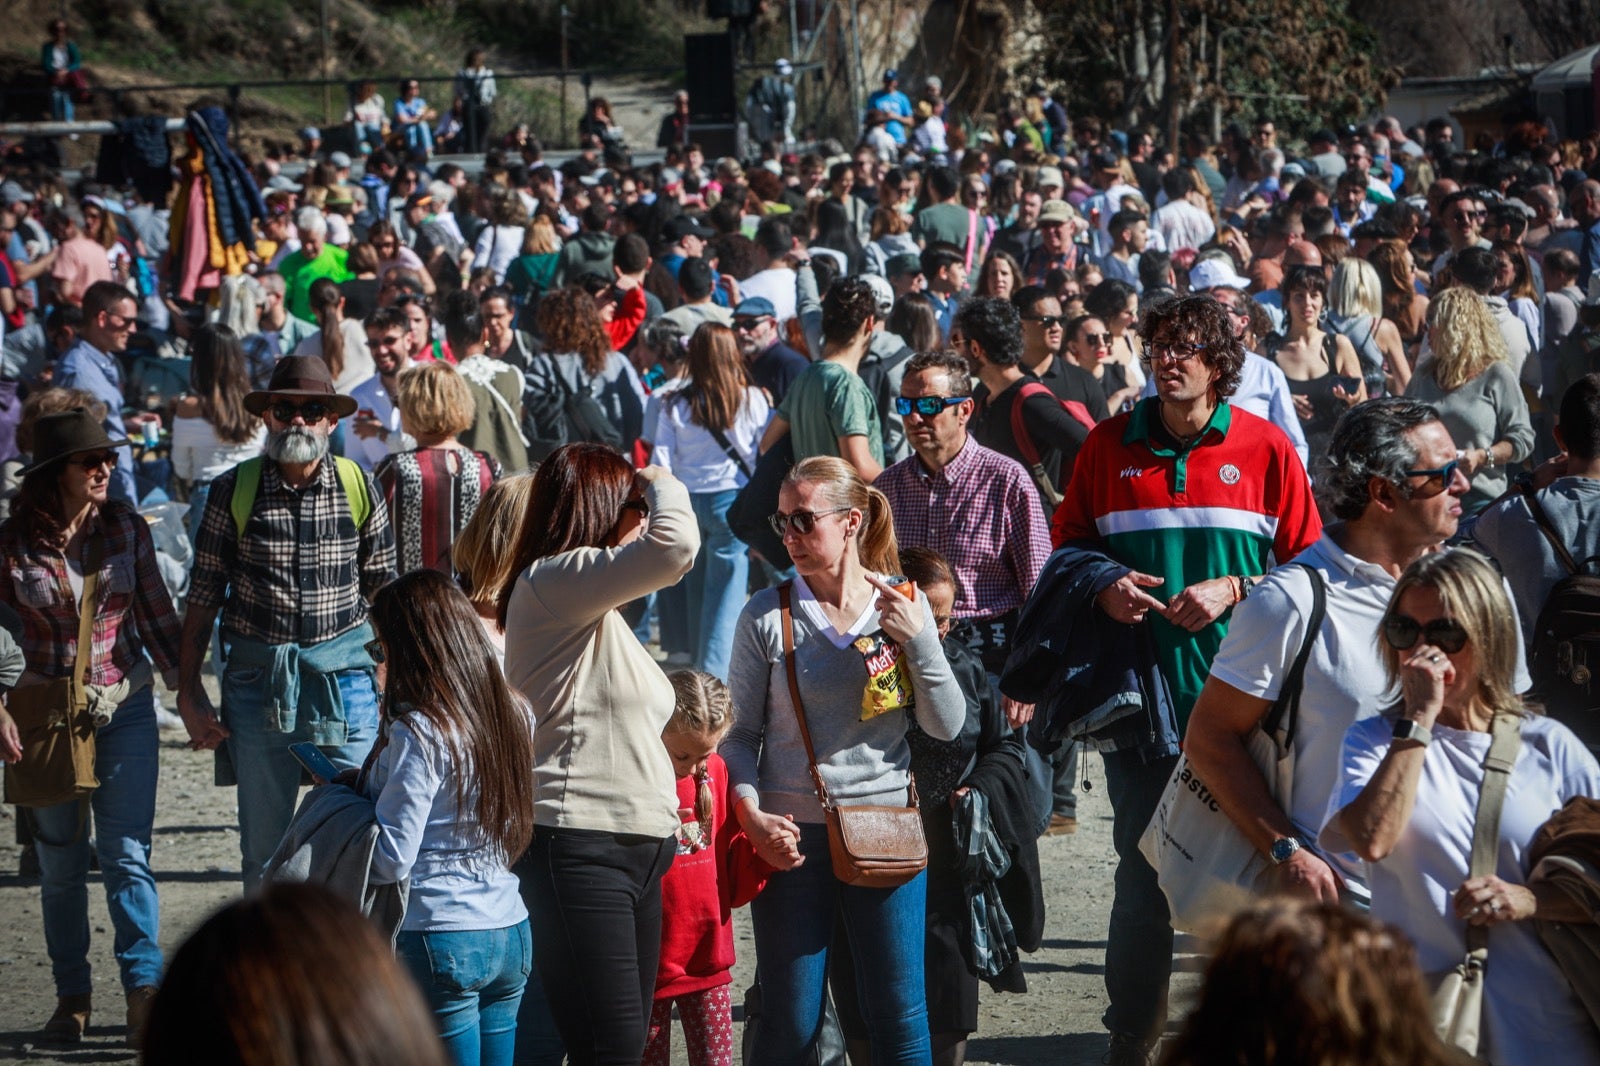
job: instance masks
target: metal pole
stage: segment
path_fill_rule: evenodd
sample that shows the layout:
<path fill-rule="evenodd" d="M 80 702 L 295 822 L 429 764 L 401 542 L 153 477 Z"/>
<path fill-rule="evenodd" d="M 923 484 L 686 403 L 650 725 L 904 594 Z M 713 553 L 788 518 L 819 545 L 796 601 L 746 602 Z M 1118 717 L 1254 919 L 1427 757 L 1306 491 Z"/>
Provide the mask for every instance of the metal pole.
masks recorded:
<path fill-rule="evenodd" d="M 320 0 L 321 78 L 327 79 L 331 70 L 330 61 L 330 44 L 328 28 L 328 0 Z M 332 124 L 332 107 L 331 86 L 325 83 L 323 87 L 324 125 Z"/>
<path fill-rule="evenodd" d="M 567 106 L 568 41 L 568 21 L 570 17 L 569 9 L 563 4 L 560 10 L 560 138 L 566 138 Z"/>

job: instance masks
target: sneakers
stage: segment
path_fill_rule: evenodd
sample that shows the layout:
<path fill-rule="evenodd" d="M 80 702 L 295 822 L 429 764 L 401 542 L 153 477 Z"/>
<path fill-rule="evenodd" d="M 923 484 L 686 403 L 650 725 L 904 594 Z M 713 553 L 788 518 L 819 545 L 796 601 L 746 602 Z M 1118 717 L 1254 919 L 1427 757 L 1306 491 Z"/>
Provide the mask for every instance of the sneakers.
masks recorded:
<path fill-rule="evenodd" d="M 141 986 L 127 993 L 127 1041 L 130 1047 L 138 1049 L 142 1046 L 144 1032 L 158 989 L 154 986 Z"/>
<path fill-rule="evenodd" d="M 58 997 L 57 1008 L 43 1029 L 42 1038 L 50 1043 L 65 1044 L 77 1044 L 81 1041 L 87 1029 L 91 1012 L 91 996 L 87 993 Z"/>
<path fill-rule="evenodd" d="M 1056 814 L 1052 814 L 1048 826 L 1045 831 L 1045 836 L 1055 836 L 1072 834 L 1078 832 L 1078 821 L 1075 817 Z"/>
<path fill-rule="evenodd" d="M 1121 1033 L 1111 1033 L 1108 1049 L 1100 1061 L 1107 1066 L 1151 1066 L 1153 1049 L 1136 1037 Z"/>

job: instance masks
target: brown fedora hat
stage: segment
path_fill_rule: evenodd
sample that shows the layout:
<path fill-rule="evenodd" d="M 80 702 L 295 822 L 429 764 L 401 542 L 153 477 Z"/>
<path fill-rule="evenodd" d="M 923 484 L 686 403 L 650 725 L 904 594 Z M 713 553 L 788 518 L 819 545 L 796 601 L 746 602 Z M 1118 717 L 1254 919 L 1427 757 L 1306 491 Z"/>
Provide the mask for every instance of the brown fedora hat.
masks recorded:
<path fill-rule="evenodd" d="M 94 419 L 85 408 L 80 407 L 41 416 L 34 425 L 34 462 L 18 472 L 18 477 L 24 477 L 53 465 L 75 454 L 124 446 L 130 442 L 126 439 L 115 440 L 108 436 L 102 424 Z"/>
<path fill-rule="evenodd" d="M 251 414 L 262 416 L 275 401 L 282 399 L 323 401 L 341 418 L 352 415 L 358 407 L 355 398 L 336 393 L 326 361 L 319 356 L 285 356 L 276 363 L 266 390 L 250 392 L 244 399 L 244 405 Z"/>

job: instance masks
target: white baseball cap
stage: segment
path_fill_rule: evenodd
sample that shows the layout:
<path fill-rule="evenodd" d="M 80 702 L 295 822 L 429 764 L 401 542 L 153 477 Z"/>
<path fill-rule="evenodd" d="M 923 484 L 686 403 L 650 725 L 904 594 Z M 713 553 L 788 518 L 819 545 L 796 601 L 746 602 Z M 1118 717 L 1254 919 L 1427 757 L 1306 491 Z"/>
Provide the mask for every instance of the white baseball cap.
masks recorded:
<path fill-rule="evenodd" d="M 1198 261 L 1189 271 L 1189 282 L 1191 290 L 1201 292 L 1219 288 L 1228 288 L 1238 290 L 1247 290 L 1251 284 L 1250 280 L 1235 272 L 1228 259 L 1219 256 Z"/>

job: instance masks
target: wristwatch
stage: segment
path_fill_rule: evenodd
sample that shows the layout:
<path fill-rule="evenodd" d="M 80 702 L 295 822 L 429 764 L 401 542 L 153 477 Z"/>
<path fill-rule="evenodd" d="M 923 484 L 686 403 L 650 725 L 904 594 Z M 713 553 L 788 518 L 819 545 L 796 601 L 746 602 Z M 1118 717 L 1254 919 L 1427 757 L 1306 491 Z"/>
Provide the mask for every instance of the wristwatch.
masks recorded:
<path fill-rule="evenodd" d="M 1269 849 L 1269 856 L 1275 864 L 1281 864 L 1287 861 L 1304 846 L 1298 838 L 1292 837 L 1281 837 L 1274 840 Z"/>
<path fill-rule="evenodd" d="M 1414 720 L 1402 717 L 1395 722 L 1392 735 L 1395 740 L 1406 740 L 1415 741 L 1425 747 L 1431 743 L 1432 737 L 1431 731 Z"/>

